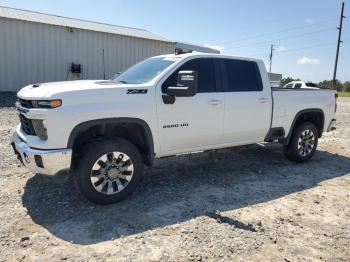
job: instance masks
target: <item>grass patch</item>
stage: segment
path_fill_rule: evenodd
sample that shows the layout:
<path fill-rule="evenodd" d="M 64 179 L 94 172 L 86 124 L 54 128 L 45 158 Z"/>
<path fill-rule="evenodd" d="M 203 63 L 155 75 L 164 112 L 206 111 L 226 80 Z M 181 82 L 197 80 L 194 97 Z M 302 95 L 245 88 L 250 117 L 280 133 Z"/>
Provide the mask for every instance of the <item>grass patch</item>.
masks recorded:
<path fill-rule="evenodd" d="M 350 97 L 350 92 L 338 92 L 339 96 L 342 97 Z"/>

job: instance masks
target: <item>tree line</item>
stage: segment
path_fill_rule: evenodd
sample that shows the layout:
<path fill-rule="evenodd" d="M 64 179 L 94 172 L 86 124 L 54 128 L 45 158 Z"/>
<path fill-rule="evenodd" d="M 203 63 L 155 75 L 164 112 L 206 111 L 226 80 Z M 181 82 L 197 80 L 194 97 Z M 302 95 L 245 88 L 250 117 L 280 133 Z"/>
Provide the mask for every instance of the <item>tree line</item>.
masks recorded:
<path fill-rule="evenodd" d="M 343 92 L 350 92 L 350 81 L 340 82 L 342 81 L 336 80 L 336 87 L 337 91 Z M 318 86 L 321 88 L 332 88 L 333 86 L 333 81 L 331 80 L 324 80 L 320 82 L 319 81 Z M 286 77 L 281 79 L 281 86 L 283 86 L 290 82 L 295 81 L 302 81 L 298 78 L 295 79 L 291 77 Z"/>

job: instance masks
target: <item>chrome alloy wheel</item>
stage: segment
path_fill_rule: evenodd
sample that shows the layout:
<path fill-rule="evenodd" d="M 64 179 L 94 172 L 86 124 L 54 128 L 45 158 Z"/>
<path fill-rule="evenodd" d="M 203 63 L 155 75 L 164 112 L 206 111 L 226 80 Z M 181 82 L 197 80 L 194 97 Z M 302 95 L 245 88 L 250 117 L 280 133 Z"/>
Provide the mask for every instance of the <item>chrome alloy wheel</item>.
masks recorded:
<path fill-rule="evenodd" d="M 309 129 L 305 129 L 301 134 L 298 140 L 298 150 L 300 155 L 304 157 L 310 154 L 313 150 L 315 143 L 315 138 L 314 133 Z"/>
<path fill-rule="evenodd" d="M 127 187 L 131 180 L 133 176 L 134 172 L 134 168 L 133 163 L 130 157 L 124 153 L 120 152 L 110 152 L 101 156 L 94 164 L 91 171 L 90 179 L 92 184 L 96 191 L 104 194 L 111 195 L 116 194 L 120 192 Z"/>

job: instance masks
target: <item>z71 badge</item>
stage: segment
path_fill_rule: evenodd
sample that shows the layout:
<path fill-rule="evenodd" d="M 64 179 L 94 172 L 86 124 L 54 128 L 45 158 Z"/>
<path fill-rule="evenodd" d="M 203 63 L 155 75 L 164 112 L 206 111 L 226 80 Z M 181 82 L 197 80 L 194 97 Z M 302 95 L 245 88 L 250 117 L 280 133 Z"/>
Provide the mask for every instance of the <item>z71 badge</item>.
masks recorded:
<path fill-rule="evenodd" d="M 145 94 L 147 93 L 147 89 L 128 89 L 127 92 L 127 94 Z"/>

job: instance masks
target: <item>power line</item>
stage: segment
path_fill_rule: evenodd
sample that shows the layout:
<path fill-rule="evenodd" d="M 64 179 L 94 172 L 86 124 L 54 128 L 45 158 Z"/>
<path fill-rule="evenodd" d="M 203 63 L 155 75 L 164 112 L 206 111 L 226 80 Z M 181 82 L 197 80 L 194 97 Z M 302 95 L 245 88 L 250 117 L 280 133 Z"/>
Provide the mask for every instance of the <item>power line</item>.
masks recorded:
<path fill-rule="evenodd" d="M 304 33 L 290 36 L 286 37 L 273 39 L 271 40 L 258 42 L 245 45 L 242 45 L 234 47 L 225 48 L 225 50 L 236 49 L 245 47 L 252 46 L 269 43 L 274 41 L 278 41 L 282 40 L 295 38 L 304 36 L 312 34 L 316 34 L 322 32 L 333 30 L 334 30 L 333 26 L 332 28 L 328 28 L 326 29 L 309 32 Z"/>
<path fill-rule="evenodd" d="M 320 44 L 316 45 L 308 46 L 298 48 L 290 49 L 282 52 L 280 53 L 290 52 L 302 50 L 307 49 L 318 47 L 329 46 L 329 45 L 333 45 L 336 43 L 334 42 L 327 42 L 329 43 Z"/>
<path fill-rule="evenodd" d="M 289 49 L 285 51 L 277 52 L 280 54 L 291 52 L 297 51 L 301 50 L 314 48 L 327 46 L 337 44 L 334 42 L 328 42 L 326 43 L 315 45 L 301 47 L 290 49 Z M 248 56 L 255 57 L 260 55 L 264 55 L 266 54 L 265 52 L 261 53 L 263 52 L 252 55 L 248 55 Z M 344 41 L 345 44 L 348 41 Z"/>
<path fill-rule="evenodd" d="M 220 45 L 229 43 L 233 43 L 240 42 L 253 39 L 260 38 L 264 36 L 272 35 L 274 34 L 278 34 L 304 28 L 312 27 L 316 25 L 323 24 L 331 21 L 335 21 L 337 19 L 327 19 L 329 20 L 324 20 L 319 22 L 308 25 L 299 26 L 287 28 L 282 30 L 271 32 L 247 37 L 235 40 L 226 41 L 219 43 L 215 44 L 218 45 Z"/>

